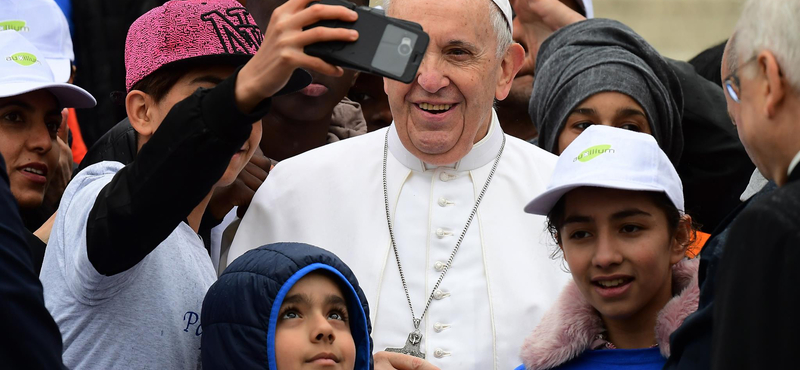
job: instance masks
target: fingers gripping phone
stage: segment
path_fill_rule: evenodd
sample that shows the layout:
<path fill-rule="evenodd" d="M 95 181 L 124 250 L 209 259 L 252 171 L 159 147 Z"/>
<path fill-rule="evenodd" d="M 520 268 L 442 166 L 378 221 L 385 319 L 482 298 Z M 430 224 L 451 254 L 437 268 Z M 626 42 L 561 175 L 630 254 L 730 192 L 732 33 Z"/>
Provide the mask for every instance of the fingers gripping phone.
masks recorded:
<path fill-rule="evenodd" d="M 327 5 L 337 5 L 344 6 L 357 12 L 358 16 L 357 22 L 329 21 L 322 21 L 306 27 L 307 29 L 319 26 L 354 29 L 360 33 L 356 42 L 322 42 L 309 45 L 304 48 L 306 54 L 320 58 L 331 64 L 382 76 L 408 83 L 413 82 L 429 42 L 429 37 L 419 24 L 386 16 L 382 10 L 356 5 L 348 1 L 340 0 L 321 0 L 310 3 L 309 6 L 319 3 Z"/>

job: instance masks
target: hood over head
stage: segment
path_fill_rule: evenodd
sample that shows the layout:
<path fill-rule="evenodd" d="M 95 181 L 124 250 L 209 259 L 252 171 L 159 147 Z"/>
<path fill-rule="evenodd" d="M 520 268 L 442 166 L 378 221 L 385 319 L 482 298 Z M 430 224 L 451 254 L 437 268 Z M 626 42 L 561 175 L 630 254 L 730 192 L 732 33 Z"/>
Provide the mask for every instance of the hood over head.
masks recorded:
<path fill-rule="evenodd" d="M 343 291 L 349 311 L 351 332 L 356 348 L 355 370 L 372 369 L 372 346 L 368 304 L 355 276 L 348 266 L 332 253 L 323 249 L 303 243 L 274 243 L 249 251 L 231 263 L 209 290 L 203 303 L 201 318 L 203 332 L 201 340 L 202 363 L 203 369 L 264 369 L 277 370 L 275 359 L 275 334 L 280 307 L 286 295 L 295 283 L 311 272 L 323 270 L 339 278 L 338 283 Z"/>
<path fill-rule="evenodd" d="M 561 28 L 545 40 L 538 52 L 535 73 L 536 77 L 529 105 L 529 113 L 539 133 L 538 146 L 555 154 L 559 137 L 569 115 L 581 102 L 598 93 L 605 92 L 618 92 L 629 96 L 644 108 L 653 136 L 674 164 L 679 163 L 683 147 L 682 118 L 684 102 L 682 89 L 678 77 L 666 60 L 644 39 L 622 23 L 607 19 L 590 19 Z"/>

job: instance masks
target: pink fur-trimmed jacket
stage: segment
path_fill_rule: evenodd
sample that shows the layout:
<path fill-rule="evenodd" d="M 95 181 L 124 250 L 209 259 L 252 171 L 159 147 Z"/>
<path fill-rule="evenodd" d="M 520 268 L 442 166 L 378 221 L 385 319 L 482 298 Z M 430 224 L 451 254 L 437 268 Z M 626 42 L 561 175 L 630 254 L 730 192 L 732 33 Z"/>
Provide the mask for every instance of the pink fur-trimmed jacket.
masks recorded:
<path fill-rule="evenodd" d="M 545 314 L 540 323 L 525 341 L 521 350 L 521 356 L 526 370 L 544 370 L 553 368 L 580 356 L 584 352 L 593 347 L 593 343 L 599 334 L 604 331 L 601 319 L 597 312 L 583 297 L 574 281 L 569 282 L 554 305 Z M 658 314 L 656 330 L 656 339 L 662 355 L 666 358 L 670 356 L 669 337 L 673 331 L 679 327 L 687 316 L 697 310 L 699 299 L 699 289 L 697 279 L 699 259 L 684 259 L 673 266 L 673 290 L 676 294 Z"/>

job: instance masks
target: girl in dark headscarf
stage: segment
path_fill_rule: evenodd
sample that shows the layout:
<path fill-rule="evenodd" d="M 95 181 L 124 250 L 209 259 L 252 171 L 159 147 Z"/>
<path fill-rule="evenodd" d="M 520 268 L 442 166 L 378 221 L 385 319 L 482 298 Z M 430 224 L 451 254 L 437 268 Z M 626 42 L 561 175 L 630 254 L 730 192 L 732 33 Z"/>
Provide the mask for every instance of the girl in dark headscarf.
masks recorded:
<path fill-rule="evenodd" d="M 674 165 L 678 165 L 683 147 L 681 120 L 683 109 L 683 95 L 678 78 L 664 58 L 640 36 L 626 26 L 616 21 L 604 19 L 590 19 L 559 29 L 542 44 L 537 57 L 536 76 L 529 108 L 529 113 L 539 132 L 538 146 L 555 154 L 560 154 L 584 129 L 593 124 L 608 125 L 652 134 Z"/>

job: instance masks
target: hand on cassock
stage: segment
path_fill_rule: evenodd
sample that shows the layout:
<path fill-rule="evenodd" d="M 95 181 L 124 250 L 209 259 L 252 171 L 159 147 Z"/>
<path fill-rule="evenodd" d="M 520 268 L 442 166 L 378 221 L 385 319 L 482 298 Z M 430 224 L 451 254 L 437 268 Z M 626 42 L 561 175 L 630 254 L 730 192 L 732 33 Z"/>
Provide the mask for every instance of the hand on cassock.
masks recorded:
<path fill-rule="evenodd" d="M 533 75 L 536 62 L 536 55 L 541 45 L 550 34 L 563 27 L 587 19 L 558 0 L 510 0 L 516 15 L 514 22 L 514 39 L 522 44 L 526 51 L 526 59 L 517 75 Z"/>
<path fill-rule="evenodd" d="M 441 370 L 423 359 L 404 354 L 382 351 L 374 354 L 374 370 Z"/>
<path fill-rule="evenodd" d="M 222 220 L 227 213 L 234 207 L 239 207 L 236 215 L 242 219 L 257 190 L 266 179 L 270 171 L 277 162 L 265 156 L 260 148 L 257 148 L 254 154 L 243 170 L 239 174 L 234 182 L 227 186 L 215 189 L 208 206 L 208 211 L 218 220 Z"/>

